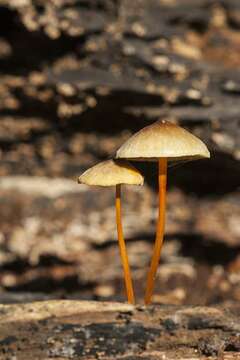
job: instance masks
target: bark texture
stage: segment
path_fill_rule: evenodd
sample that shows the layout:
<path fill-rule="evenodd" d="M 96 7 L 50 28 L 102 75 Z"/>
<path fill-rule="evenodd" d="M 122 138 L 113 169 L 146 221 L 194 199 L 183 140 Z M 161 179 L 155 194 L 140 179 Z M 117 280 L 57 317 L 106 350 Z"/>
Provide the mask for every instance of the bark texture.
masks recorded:
<path fill-rule="evenodd" d="M 240 343 L 239 333 L 240 329 L 239 306 L 227 305 L 223 307 L 190 307 L 164 306 L 152 306 L 148 308 L 141 307 L 135 308 L 130 305 L 119 303 L 112 303 L 69 301 L 48 301 L 44 302 L 21 305 L 0 305 L 1 316 L 0 327 L 0 359 L 79 359 L 104 359 L 108 360 L 119 359 L 160 359 L 171 360 L 180 359 L 209 360 L 220 359 L 235 360 L 239 359 Z"/>
<path fill-rule="evenodd" d="M 239 62 L 238 50 L 239 42 L 239 5 L 237 1 L 190 1 L 158 1 L 154 0 L 116 1 L 106 0 L 94 1 L 64 0 L 58 1 L 0 1 L 1 35 L 1 95 L 0 107 L 2 116 L 1 123 L 1 143 L 4 149 L 1 173 L 12 172 L 58 175 L 63 173 L 68 176 L 74 175 L 90 164 L 113 153 L 126 136 L 125 129 L 131 132 L 162 116 L 172 116 L 203 138 L 214 153 L 213 166 L 220 162 L 222 167 L 229 166 L 229 170 L 236 171 L 236 164 L 239 158 L 239 75 L 237 69 Z M 16 167 L 16 161 L 24 157 L 25 162 Z M 234 182 L 232 178 L 227 181 L 234 189 Z M 97 133 L 98 142 L 94 141 Z"/>

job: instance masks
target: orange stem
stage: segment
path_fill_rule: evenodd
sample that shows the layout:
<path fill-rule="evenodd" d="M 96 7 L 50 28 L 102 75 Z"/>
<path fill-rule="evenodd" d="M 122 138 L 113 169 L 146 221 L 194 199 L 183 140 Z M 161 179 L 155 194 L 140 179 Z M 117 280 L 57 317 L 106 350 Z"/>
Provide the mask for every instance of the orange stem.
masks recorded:
<path fill-rule="evenodd" d="M 154 284 L 158 266 L 160 258 L 163 241 L 165 224 L 166 199 L 167 172 L 167 158 L 159 158 L 159 171 L 158 175 L 159 187 L 159 212 L 157 226 L 155 245 L 150 267 L 147 278 L 147 283 L 145 295 L 145 303 L 146 305 L 151 303 L 152 296 L 154 288 Z"/>
<path fill-rule="evenodd" d="M 135 302 L 133 287 L 130 270 L 127 253 L 126 247 L 124 239 L 123 232 L 121 217 L 121 185 L 117 185 L 116 188 L 116 215 L 117 229 L 119 246 L 121 259 L 124 273 L 125 285 L 127 296 L 128 302 L 132 304 L 136 303 Z"/>

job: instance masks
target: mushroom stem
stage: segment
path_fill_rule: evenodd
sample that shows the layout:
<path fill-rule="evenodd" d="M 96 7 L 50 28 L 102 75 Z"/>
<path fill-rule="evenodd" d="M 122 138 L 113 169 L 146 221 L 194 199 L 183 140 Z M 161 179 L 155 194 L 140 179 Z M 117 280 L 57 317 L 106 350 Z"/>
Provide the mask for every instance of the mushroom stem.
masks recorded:
<path fill-rule="evenodd" d="M 116 215 L 117 229 L 119 246 L 121 259 L 124 273 L 125 285 L 127 296 L 128 302 L 134 305 L 135 301 L 132 282 L 130 270 L 127 253 L 126 247 L 124 239 L 123 232 L 121 217 L 121 185 L 116 185 Z"/>
<path fill-rule="evenodd" d="M 145 295 L 145 305 L 150 304 L 153 292 L 155 279 L 160 258 L 163 241 L 164 232 L 165 224 L 166 199 L 167 172 L 167 158 L 159 158 L 159 170 L 158 174 L 159 188 L 159 212 L 157 226 L 156 237 L 153 254 L 149 271 L 148 273 L 146 290 Z"/>

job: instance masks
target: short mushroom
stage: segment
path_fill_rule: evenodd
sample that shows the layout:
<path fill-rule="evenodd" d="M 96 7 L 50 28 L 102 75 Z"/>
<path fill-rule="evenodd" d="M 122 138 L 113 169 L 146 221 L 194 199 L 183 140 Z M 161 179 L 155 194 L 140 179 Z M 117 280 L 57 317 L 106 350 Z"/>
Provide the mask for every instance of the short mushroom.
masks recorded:
<path fill-rule="evenodd" d="M 159 185 L 159 211 L 155 244 L 149 272 L 148 273 L 146 290 L 145 295 L 145 304 L 149 304 L 151 301 L 158 264 L 159 263 L 163 241 L 165 222 L 166 196 L 167 172 L 167 165 L 169 161 L 190 160 L 205 158 L 209 158 L 210 154 L 205 144 L 198 138 L 183 128 L 171 122 L 164 120 L 160 120 L 142 129 L 136 133 L 123 144 L 117 152 L 116 158 L 137 161 L 157 161 L 159 165 L 158 175 Z"/>
<path fill-rule="evenodd" d="M 124 239 L 123 232 L 121 217 L 121 184 L 138 185 L 143 185 L 144 179 L 140 172 L 133 166 L 129 162 L 122 160 L 107 160 L 96 165 L 86 171 L 78 178 L 78 182 L 82 184 L 100 186 L 116 186 L 116 198 L 115 202 L 116 210 L 116 217 L 118 238 L 120 253 L 124 274 L 125 284 L 128 302 L 134 304 L 135 301 L 130 269 L 128 259 L 126 247 Z"/>

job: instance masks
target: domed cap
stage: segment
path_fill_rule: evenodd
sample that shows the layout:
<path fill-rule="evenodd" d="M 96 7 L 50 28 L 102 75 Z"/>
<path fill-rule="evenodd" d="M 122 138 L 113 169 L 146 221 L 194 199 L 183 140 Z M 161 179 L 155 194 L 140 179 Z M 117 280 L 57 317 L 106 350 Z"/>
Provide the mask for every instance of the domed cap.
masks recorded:
<path fill-rule="evenodd" d="M 210 154 L 205 144 L 198 138 L 183 128 L 175 124 L 165 120 L 160 120 L 142 129 L 136 133 L 123 144 L 117 152 L 116 158 L 121 158 L 139 161 L 158 161 L 160 158 L 165 157 L 169 160 L 191 160 L 203 158 L 209 158 Z"/>
<path fill-rule="evenodd" d="M 139 185 L 143 185 L 144 179 L 140 172 L 133 166 L 129 162 L 122 160 L 107 160 L 96 165 L 92 167 L 83 173 L 78 179 L 78 183 L 82 184 L 100 186 L 114 186 L 122 184 Z"/>

